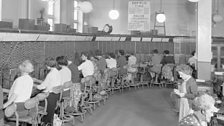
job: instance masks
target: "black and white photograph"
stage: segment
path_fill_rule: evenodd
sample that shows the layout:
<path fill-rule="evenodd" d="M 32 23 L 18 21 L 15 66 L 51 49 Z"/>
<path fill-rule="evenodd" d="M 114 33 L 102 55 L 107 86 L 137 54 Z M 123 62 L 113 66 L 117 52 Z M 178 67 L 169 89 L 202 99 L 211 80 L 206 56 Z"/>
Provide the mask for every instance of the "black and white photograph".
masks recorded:
<path fill-rule="evenodd" d="M 224 0 L 0 0 L 0 126 L 224 126 Z"/>

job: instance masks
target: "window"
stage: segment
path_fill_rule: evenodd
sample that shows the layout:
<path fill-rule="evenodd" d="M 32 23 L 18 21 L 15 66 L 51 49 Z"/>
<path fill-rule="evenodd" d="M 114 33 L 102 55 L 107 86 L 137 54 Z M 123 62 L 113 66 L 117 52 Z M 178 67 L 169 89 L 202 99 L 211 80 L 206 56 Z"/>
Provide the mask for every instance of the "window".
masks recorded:
<path fill-rule="evenodd" d="M 72 19 L 77 20 L 78 20 L 78 2 L 75 0 L 74 3 L 74 18 Z"/>
<path fill-rule="evenodd" d="M 53 31 L 53 27 L 54 23 L 53 24 L 53 19 L 50 19 L 50 17 L 47 21 L 50 26 L 50 31 Z"/>
<path fill-rule="evenodd" d="M 79 16 L 78 5 L 78 1 L 76 0 L 74 0 L 74 4 L 73 5 L 74 9 L 73 13 L 74 11 L 73 23 L 74 21 L 73 26 L 73 28 L 76 29 L 78 29 L 78 21 L 79 23 L 78 19 L 79 21 Z"/>
<path fill-rule="evenodd" d="M 73 27 L 74 29 L 78 29 L 78 23 L 73 23 Z"/>
<path fill-rule="evenodd" d="M 47 21 L 50 26 L 50 31 L 53 31 L 54 25 L 54 1 L 53 0 L 49 0 L 48 3 L 48 17 Z"/>
<path fill-rule="evenodd" d="M 54 13 L 54 1 L 48 1 L 48 15 L 53 15 Z"/>

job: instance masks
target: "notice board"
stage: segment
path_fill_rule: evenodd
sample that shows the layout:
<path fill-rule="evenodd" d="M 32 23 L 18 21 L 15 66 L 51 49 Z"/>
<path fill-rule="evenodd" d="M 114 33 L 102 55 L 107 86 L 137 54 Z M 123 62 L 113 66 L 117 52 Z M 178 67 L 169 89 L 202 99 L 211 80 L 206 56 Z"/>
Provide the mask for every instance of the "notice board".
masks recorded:
<path fill-rule="evenodd" d="M 133 31 L 150 31 L 150 1 L 148 0 L 130 0 L 128 6 L 128 30 Z"/>

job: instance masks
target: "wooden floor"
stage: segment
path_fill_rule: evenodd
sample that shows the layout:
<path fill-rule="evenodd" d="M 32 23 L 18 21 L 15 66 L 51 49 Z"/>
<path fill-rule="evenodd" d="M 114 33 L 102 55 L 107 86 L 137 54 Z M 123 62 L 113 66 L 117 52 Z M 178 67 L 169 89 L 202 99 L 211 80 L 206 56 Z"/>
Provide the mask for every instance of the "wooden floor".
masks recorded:
<path fill-rule="evenodd" d="M 177 123 L 178 119 L 176 113 L 174 113 L 171 109 L 171 107 L 169 95 L 171 90 L 167 89 L 152 88 L 150 89 L 143 89 L 127 91 L 123 93 L 115 93 L 117 94 L 111 96 L 105 105 L 102 105 L 96 109 L 93 113 L 93 115 L 87 115 L 87 116 L 83 123 L 81 123 L 77 121 L 76 125 L 79 126 L 177 126 Z"/>

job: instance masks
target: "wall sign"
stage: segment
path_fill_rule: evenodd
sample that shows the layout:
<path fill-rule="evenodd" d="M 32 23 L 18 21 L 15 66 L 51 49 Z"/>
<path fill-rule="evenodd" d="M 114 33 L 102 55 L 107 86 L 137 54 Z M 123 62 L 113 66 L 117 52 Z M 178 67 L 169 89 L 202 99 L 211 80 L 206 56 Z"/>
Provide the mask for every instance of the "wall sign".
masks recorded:
<path fill-rule="evenodd" d="M 150 1 L 148 0 L 130 0 L 128 6 L 128 30 L 133 31 L 150 31 Z"/>

